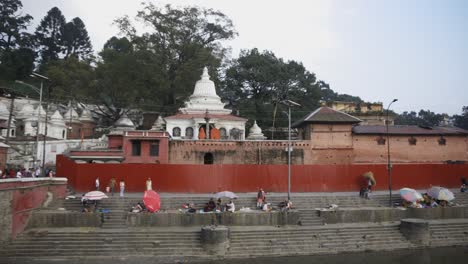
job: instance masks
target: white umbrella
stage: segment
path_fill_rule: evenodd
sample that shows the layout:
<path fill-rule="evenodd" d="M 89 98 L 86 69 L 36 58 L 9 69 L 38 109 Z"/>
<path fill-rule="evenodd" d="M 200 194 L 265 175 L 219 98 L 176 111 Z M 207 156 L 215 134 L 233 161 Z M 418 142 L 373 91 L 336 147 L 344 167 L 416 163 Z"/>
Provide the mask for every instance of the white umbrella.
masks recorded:
<path fill-rule="evenodd" d="M 100 200 L 104 198 L 108 198 L 108 196 L 102 192 L 100 191 L 92 191 L 85 194 L 82 199 L 93 200 Z"/>
<path fill-rule="evenodd" d="M 223 192 L 219 192 L 214 195 L 214 198 L 218 199 L 221 198 L 225 197 L 233 199 L 235 199 L 239 197 L 234 193 L 230 191 L 221 191 Z"/>
<path fill-rule="evenodd" d="M 429 188 L 427 192 L 429 196 L 438 200 L 450 201 L 455 199 L 454 195 L 451 191 L 446 188 L 441 187 L 437 186 L 436 186 Z"/>

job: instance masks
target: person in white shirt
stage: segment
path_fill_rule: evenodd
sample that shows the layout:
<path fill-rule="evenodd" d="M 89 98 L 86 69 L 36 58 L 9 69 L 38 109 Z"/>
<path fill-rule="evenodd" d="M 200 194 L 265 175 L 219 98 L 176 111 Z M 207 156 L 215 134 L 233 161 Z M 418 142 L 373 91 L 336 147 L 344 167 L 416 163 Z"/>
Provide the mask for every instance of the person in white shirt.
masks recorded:
<path fill-rule="evenodd" d="M 22 174 L 20 170 L 18 170 L 16 174 L 17 179 L 18 178 L 22 178 Z"/>
<path fill-rule="evenodd" d="M 235 206 L 232 200 L 230 200 L 230 201 L 227 205 L 226 203 L 226 208 L 228 212 L 234 212 L 235 210 Z"/>
<path fill-rule="evenodd" d="M 95 181 L 95 186 L 97 191 L 99 191 L 100 184 L 99 177 L 97 177 Z"/>
<path fill-rule="evenodd" d="M 124 197 L 124 195 L 125 183 L 123 179 L 122 179 L 119 184 L 120 190 L 120 197 Z"/>
<path fill-rule="evenodd" d="M 41 173 L 41 169 L 42 168 L 38 167 L 37 168 L 35 171 L 34 176 L 36 177 L 40 177 Z"/>

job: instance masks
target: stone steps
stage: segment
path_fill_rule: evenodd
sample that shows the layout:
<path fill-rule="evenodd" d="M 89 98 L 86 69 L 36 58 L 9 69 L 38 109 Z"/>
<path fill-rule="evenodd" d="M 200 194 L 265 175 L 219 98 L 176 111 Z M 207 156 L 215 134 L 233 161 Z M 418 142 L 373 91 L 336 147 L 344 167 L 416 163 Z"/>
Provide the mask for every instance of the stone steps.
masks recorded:
<path fill-rule="evenodd" d="M 389 224 L 381 226 L 341 226 L 286 230 L 269 230 L 235 231 L 231 231 L 231 240 L 229 252 L 229 256 L 245 255 L 286 254 L 301 252 L 304 254 L 316 254 L 324 251 L 328 253 L 335 251 L 356 251 L 388 249 L 390 244 L 392 249 L 397 248 L 405 248 L 414 247 L 404 237 L 399 231 L 399 224 Z"/>
<path fill-rule="evenodd" d="M 0 256 L 17 256 L 15 257 L 27 256 L 111 256 L 117 253 L 128 255 L 136 254 L 141 255 L 157 255 L 168 256 L 181 255 L 188 256 L 205 254 L 201 244 L 199 230 L 187 231 L 175 231 L 147 229 L 141 230 L 118 229 L 112 230 L 94 229 L 94 231 L 88 231 L 76 228 L 64 228 L 66 229 L 31 230 L 21 235 L 12 243 L 0 249 Z"/>

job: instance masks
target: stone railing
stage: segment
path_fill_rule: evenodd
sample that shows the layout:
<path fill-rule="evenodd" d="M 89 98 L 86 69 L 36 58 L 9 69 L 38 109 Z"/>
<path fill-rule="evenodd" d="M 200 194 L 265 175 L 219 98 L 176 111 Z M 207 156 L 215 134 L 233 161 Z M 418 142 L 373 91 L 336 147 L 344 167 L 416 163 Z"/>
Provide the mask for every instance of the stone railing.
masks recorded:
<path fill-rule="evenodd" d="M 192 214 L 186 213 L 158 213 L 154 214 L 140 213 L 128 213 L 127 220 L 127 225 L 134 227 L 165 226 L 191 226 L 214 225 L 239 226 L 258 226 L 293 225 L 297 225 L 299 218 L 299 212 L 295 211 L 290 211 L 288 212 L 250 212 L 220 213 L 210 213 L 202 214 L 196 213 Z"/>

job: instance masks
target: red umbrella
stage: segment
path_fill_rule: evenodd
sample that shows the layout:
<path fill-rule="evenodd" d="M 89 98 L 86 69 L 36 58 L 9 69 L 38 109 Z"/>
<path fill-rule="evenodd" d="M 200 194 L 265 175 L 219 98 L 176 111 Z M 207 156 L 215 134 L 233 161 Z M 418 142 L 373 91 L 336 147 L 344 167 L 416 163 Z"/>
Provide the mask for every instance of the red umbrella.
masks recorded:
<path fill-rule="evenodd" d="M 143 201 L 145 205 L 149 212 L 154 212 L 159 210 L 160 208 L 160 198 L 159 194 L 152 190 L 148 190 L 144 192 Z"/>

